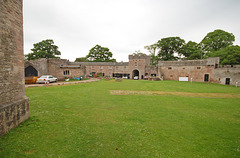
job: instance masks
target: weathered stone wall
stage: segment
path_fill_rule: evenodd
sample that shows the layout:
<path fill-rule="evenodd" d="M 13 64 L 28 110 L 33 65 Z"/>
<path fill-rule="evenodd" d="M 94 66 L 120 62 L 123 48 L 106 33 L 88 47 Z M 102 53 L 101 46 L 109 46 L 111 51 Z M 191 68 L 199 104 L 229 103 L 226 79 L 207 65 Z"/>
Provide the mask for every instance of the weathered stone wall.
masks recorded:
<path fill-rule="evenodd" d="M 32 66 L 33 67 L 37 70 L 38 74 L 38 76 L 47 75 L 48 73 L 48 60 L 44 58 L 42 58 L 40 59 L 27 61 L 26 60 L 24 65 L 26 69 L 28 66 Z"/>
<path fill-rule="evenodd" d="M 1 0 L 0 3 L 0 65 L 0 136 L 6 133 L 12 128 L 16 127 L 20 123 L 27 119 L 29 116 L 29 100 L 25 96 L 24 71 L 24 66 L 23 43 L 23 27 L 22 4 L 22 0 Z"/>
<path fill-rule="evenodd" d="M 219 65 L 219 58 L 217 57 L 215 58 L 211 58 L 199 60 L 195 60 L 175 61 L 159 61 L 158 65 L 159 67 L 160 76 L 167 80 L 179 80 L 179 77 L 189 77 L 190 80 L 192 77 L 192 81 L 199 82 L 204 82 L 205 75 L 207 74 L 209 75 L 209 79 L 208 82 L 217 82 L 216 78 L 214 75 L 214 69 L 218 67 Z"/>
<path fill-rule="evenodd" d="M 72 63 L 65 59 L 56 59 L 52 58 L 54 59 L 48 59 L 48 74 L 58 78 L 58 80 L 64 80 L 66 78 L 72 77 L 76 77 L 85 76 L 85 66 L 80 64 L 75 64 L 77 63 L 72 64 Z M 68 71 L 70 73 L 65 73 L 64 75 L 64 71 Z"/>
<path fill-rule="evenodd" d="M 130 77 L 132 80 L 134 76 L 133 71 L 137 70 L 139 73 L 139 79 L 143 79 L 144 75 L 145 77 L 146 70 L 146 66 L 149 66 L 150 64 L 150 56 L 148 56 L 144 54 L 140 55 L 136 54 L 137 55 L 129 55 L 129 69 Z"/>
<path fill-rule="evenodd" d="M 226 84 L 226 78 L 230 78 L 230 85 L 236 85 L 236 81 L 237 83 L 237 85 L 240 86 L 240 65 L 234 65 L 233 67 L 229 66 L 225 66 L 220 68 L 216 68 L 214 71 L 215 83 Z"/>
<path fill-rule="evenodd" d="M 208 74 L 209 76 L 209 81 L 207 82 L 213 82 L 214 80 L 214 75 L 213 70 L 214 72 L 214 66 L 163 66 L 159 67 L 161 73 L 161 77 L 164 76 L 162 77 L 166 80 L 179 80 L 179 77 L 188 77 L 190 81 L 191 77 L 193 82 L 204 82 L 204 78 L 205 74 Z"/>

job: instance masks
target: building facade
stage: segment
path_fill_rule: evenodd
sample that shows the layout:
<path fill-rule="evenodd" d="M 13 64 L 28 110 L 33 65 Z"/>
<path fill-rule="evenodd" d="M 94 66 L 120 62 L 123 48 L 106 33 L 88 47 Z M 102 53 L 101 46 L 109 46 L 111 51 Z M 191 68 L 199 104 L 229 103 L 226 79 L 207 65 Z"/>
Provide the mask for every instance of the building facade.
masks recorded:
<path fill-rule="evenodd" d="M 150 65 L 150 56 L 143 54 L 138 55 L 129 55 L 129 62 L 70 62 L 64 59 L 41 59 L 30 61 L 25 61 L 25 75 L 28 76 L 28 70 L 35 69 L 37 76 L 49 74 L 56 76 L 59 80 L 63 80 L 64 78 L 85 76 L 92 76 L 95 74 L 105 77 L 123 78 L 134 79 L 135 75 L 139 79 L 146 79 L 150 77 L 157 77 L 161 79 L 168 80 L 178 80 L 183 77 L 189 81 L 200 82 L 208 82 L 232 85 L 240 84 L 240 66 L 236 65 L 232 67 L 228 66 L 223 67 L 219 66 L 219 57 L 197 60 L 166 61 L 159 61 L 157 65 L 155 66 Z"/>

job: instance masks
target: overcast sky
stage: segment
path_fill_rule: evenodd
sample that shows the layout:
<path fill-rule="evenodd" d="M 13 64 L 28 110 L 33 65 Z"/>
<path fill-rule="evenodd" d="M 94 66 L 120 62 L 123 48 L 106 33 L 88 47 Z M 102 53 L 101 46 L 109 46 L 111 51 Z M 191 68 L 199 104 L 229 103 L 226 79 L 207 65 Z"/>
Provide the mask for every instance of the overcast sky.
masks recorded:
<path fill-rule="evenodd" d="M 30 53 L 34 43 L 47 39 L 53 39 L 61 52 L 61 58 L 73 61 L 78 57 L 85 57 L 89 52 L 89 50 L 97 44 L 104 47 L 108 47 L 117 61 L 128 61 L 128 55 L 134 53 L 137 49 L 146 54 L 147 52 L 143 47 L 155 43 L 162 38 L 179 36 L 187 42 L 191 40 L 199 43 L 207 33 L 211 32 L 217 29 L 221 29 L 234 34 L 236 39 L 234 45 L 240 45 L 240 0 L 24 0 L 24 38 L 25 54 Z"/>

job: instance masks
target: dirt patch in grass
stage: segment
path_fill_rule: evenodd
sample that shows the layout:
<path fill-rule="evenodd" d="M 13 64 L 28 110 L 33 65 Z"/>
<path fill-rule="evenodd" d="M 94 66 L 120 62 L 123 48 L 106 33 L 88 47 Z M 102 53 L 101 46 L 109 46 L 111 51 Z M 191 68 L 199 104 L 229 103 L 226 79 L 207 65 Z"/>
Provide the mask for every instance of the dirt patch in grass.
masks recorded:
<path fill-rule="evenodd" d="M 159 91 L 138 91 L 120 90 L 110 90 L 110 94 L 113 95 L 142 95 L 159 96 L 169 96 L 173 95 L 180 96 L 192 97 L 203 98 L 240 98 L 240 94 L 234 93 L 200 93 L 182 92 L 177 92 Z"/>
<path fill-rule="evenodd" d="M 25 154 L 32 154 L 37 150 L 33 149 L 32 150 L 24 151 Z"/>

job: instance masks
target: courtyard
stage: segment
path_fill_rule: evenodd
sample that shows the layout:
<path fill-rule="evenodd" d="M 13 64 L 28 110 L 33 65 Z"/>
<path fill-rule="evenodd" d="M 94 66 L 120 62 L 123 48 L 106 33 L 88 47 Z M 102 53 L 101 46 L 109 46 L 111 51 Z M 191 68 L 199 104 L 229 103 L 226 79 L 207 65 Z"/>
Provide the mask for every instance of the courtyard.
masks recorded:
<path fill-rule="evenodd" d="M 233 86 L 228 86 L 210 83 L 167 81 L 123 80 L 121 82 L 100 80 L 96 82 L 70 85 L 56 86 L 47 86 L 26 88 L 26 96 L 30 98 L 30 118 L 19 126 L 0 138 L 0 157 L 240 157 L 240 89 Z"/>

